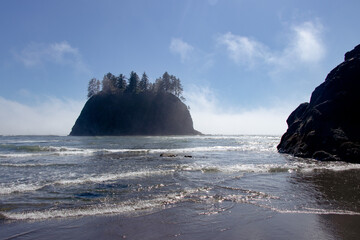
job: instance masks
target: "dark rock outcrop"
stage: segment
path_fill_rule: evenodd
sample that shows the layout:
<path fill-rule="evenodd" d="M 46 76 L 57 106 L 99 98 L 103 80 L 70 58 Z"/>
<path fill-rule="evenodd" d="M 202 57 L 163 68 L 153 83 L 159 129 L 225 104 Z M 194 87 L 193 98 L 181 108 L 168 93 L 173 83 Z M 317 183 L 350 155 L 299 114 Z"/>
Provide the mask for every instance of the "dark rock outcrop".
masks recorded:
<path fill-rule="evenodd" d="M 345 53 L 345 61 L 332 70 L 325 79 L 325 82 L 318 86 L 313 92 L 309 103 L 303 103 L 291 113 L 287 120 L 288 128 L 286 133 L 282 136 L 281 141 L 277 148 L 279 152 L 292 154 L 296 156 L 316 159 L 326 161 L 339 160 L 343 161 L 360 163 L 360 44 L 351 51 Z"/>
<path fill-rule="evenodd" d="M 161 152 L 160 157 L 169 157 L 167 158 L 177 157 L 177 154 L 171 153 L 162 153 Z"/>
<path fill-rule="evenodd" d="M 100 93 L 90 98 L 85 105 L 81 113 L 72 129 L 70 135 L 75 136 L 133 135 L 195 135 L 200 133 L 194 129 L 192 119 L 186 105 L 179 100 L 176 96 L 168 93 L 149 93 L 134 94 L 129 93 L 117 94 L 108 94 Z"/>

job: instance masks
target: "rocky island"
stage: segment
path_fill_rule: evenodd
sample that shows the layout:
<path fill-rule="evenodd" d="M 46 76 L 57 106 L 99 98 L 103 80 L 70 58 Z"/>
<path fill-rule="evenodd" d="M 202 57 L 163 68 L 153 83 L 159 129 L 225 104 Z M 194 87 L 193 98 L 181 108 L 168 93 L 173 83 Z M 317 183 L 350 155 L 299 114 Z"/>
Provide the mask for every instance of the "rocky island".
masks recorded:
<path fill-rule="evenodd" d="M 179 79 L 172 75 L 166 73 L 154 83 L 150 83 L 145 73 L 140 80 L 136 72 L 131 72 L 128 84 L 124 75 L 116 77 L 110 73 L 104 76 L 102 83 L 102 89 L 100 92 L 100 81 L 95 79 L 90 80 L 89 84 L 88 93 L 89 98 L 75 123 L 70 134 L 72 136 L 95 136 L 136 135 L 195 135 L 201 133 L 194 129 L 192 119 L 188 108 L 181 100 L 182 87 Z"/>
<path fill-rule="evenodd" d="M 323 83 L 316 88 L 313 92 L 309 103 L 302 103 L 291 113 L 287 120 L 288 128 L 286 132 L 282 137 L 280 143 L 277 147 L 279 152 L 292 154 L 296 156 L 315 159 L 325 161 L 332 161 L 337 160 L 356 163 L 360 163 L 360 44 L 352 50 L 346 53 L 344 61 L 330 72 Z"/>

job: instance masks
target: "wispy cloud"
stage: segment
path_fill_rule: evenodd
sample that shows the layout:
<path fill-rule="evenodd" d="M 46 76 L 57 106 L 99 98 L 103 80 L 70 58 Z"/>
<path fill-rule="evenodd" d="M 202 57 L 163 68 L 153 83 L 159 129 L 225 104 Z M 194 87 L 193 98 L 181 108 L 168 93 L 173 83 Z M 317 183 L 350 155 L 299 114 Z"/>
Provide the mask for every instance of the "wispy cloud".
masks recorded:
<path fill-rule="evenodd" d="M 226 48 L 230 58 L 237 63 L 245 64 L 251 66 L 253 66 L 255 62 L 269 58 L 269 52 L 263 44 L 247 37 L 243 36 L 239 36 L 235 35 L 229 32 L 223 35 L 222 35 L 217 39 L 218 43 L 224 45 Z"/>
<path fill-rule="evenodd" d="M 13 101 L 0 97 L 0 135 L 65 135 L 69 134 L 71 129 L 80 113 L 84 103 L 83 101 L 79 101 L 67 99 L 62 99 L 51 97 L 43 97 L 39 103 L 30 106 L 19 102 Z"/>
<path fill-rule="evenodd" d="M 196 69 L 196 71 L 201 72 L 207 71 L 207 70 L 213 66 L 215 61 L 214 60 L 215 53 L 207 53 L 203 51 L 199 48 L 193 46 L 179 38 L 172 38 L 169 47 L 170 52 L 180 57 L 180 61 L 184 64 L 191 68 Z"/>
<path fill-rule="evenodd" d="M 296 106 L 296 104 L 282 103 L 274 104 L 274 106 L 269 108 L 239 109 L 235 109 L 227 108 L 220 103 L 212 90 L 208 88 L 191 87 L 193 90 L 189 92 L 185 96 L 189 105 L 194 124 L 194 128 L 206 134 L 270 134 L 279 135 L 284 133 L 287 127 L 286 120 L 288 116 Z"/>
<path fill-rule="evenodd" d="M 173 38 L 171 41 L 169 48 L 172 53 L 180 55 L 181 61 L 183 62 L 190 57 L 190 56 L 194 49 L 194 47 L 179 38 Z"/>
<path fill-rule="evenodd" d="M 14 53 L 16 59 L 23 63 L 28 68 L 42 66 L 48 63 L 52 63 L 64 65 L 68 65 L 72 67 L 76 70 L 82 72 L 88 72 L 88 69 L 86 65 L 83 61 L 80 53 L 78 49 L 73 47 L 67 42 L 63 41 L 64 42 L 60 42 L 48 44 L 36 43 L 32 43 L 28 45 L 23 49 L 19 52 Z"/>
<path fill-rule="evenodd" d="M 242 36 L 233 34 L 230 32 L 220 35 L 217 39 L 218 44 L 225 47 L 229 57 L 231 59 L 238 64 L 241 64 L 250 67 L 259 64 L 264 64 L 273 66 L 279 68 L 289 68 L 297 63 L 304 64 L 312 64 L 320 62 L 325 57 L 326 51 L 322 38 L 323 26 L 318 22 L 314 22 L 308 21 L 291 27 L 290 32 L 290 36 L 284 44 L 283 50 L 277 51 L 272 50 L 264 44 L 247 36 Z"/>
<path fill-rule="evenodd" d="M 326 51 L 325 46 L 322 39 L 322 34 L 323 28 L 320 23 L 308 22 L 303 23 L 292 27 L 293 36 L 290 41 L 289 45 L 285 51 L 285 55 L 289 54 L 293 56 L 298 58 L 301 62 L 314 63 L 321 61 L 325 56 Z"/>

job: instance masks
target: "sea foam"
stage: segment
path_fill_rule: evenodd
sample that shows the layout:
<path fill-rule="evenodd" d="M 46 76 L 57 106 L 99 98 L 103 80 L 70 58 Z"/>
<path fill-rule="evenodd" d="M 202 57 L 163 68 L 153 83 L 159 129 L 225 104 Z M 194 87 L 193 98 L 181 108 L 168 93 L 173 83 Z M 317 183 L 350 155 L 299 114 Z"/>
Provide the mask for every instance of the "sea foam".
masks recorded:
<path fill-rule="evenodd" d="M 38 220 L 56 218 L 65 218 L 74 217 L 89 216 L 111 214 L 126 214 L 132 212 L 148 210 L 154 210 L 158 208 L 162 208 L 181 201 L 189 195 L 195 192 L 199 191 L 199 189 L 186 189 L 188 190 L 176 193 L 158 195 L 151 199 L 145 200 L 133 199 L 116 204 L 109 204 L 105 203 L 101 204 L 78 208 L 74 208 L 56 209 L 40 211 L 12 212 L 0 212 L 0 213 L 5 219 L 12 220 Z"/>
<path fill-rule="evenodd" d="M 0 195 L 25 192 L 36 191 L 48 186 L 53 185 L 77 185 L 93 183 L 99 183 L 118 180 L 121 179 L 126 179 L 141 178 L 158 175 L 166 175 L 171 174 L 175 171 L 170 169 L 171 170 L 142 170 L 129 172 L 108 174 L 102 174 L 98 175 L 94 174 L 83 176 L 71 179 L 64 179 L 50 182 L 42 183 L 43 182 L 35 183 L 24 183 L 18 184 L 14 183 L 8 184 L 0 184 Z"/>

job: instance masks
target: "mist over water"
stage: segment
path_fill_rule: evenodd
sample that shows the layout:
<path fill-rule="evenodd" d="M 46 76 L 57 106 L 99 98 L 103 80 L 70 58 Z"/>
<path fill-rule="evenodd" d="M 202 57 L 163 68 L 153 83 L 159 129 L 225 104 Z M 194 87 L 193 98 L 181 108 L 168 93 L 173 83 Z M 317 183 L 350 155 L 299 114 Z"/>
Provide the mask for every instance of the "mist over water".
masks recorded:
<path fill-rule="evenodd" d="M 280 136 L 234 136 L 211 135 L 207 136 L 139 137 L 68 137 L 46 136 L 0 136 L 0 217 L 4 222 L 22 220 L 38 220 L 87 216 L 122 215 L 140 215 L 146 212 L 157 212 L 186 204 L 189 209 L 207 215 L 230 211 L 235 204 L 251 205 L 267 211 L 296 214 L 345 215 L 360 215 L 360 196 L 358 192 L 360 165 L 340 162 L 320 162 L 296 158 L 277 153 L 276 146 L 280 140 Z M 173 157 L 159 157 L 163 153 L 177 156 Z"/>

